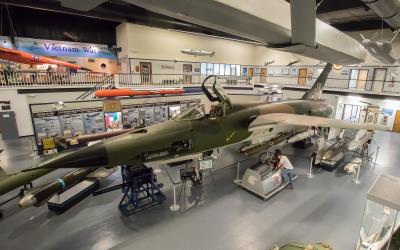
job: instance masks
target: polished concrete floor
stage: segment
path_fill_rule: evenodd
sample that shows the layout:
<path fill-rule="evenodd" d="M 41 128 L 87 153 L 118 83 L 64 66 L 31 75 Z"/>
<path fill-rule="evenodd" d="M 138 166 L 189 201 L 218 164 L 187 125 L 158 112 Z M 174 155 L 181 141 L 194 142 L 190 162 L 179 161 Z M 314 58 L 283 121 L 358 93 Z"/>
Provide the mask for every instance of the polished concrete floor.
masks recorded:
<path fill-rule="evenodd" d="M 168 209 L 172 202 L 172 185 L 166 171 L 171 175 L 174 181 L 178 181 L 178 171 L 170 168 L 160 167 L 162 171 L 158 175 L 158 179 L 165 184 L 163 190 L 167 198 L 163 205 L 154 207 L 135 215 L 128 217 L 121 216 L 117 206 L 122 194 L 118 190 L 99 196 L 89 197 L 63 214 L 59 215 L 49 212 L 46 207 L 24 209 L 19 209 L 15 200 L 0 208 L 4 211 L 4 217 L 0 222 L 0 249 L 136 249 L 268 249 L 274 244 L 283 244 L 289 242 L 328 242 L 337 250 L 354 249 L 360 227 L 367 191 L 377 177 L 382 173 L 400 176 L 399 160 L 400 133 L 378 132 L 374 138 L 380 148 L 376 166 L 369 165 L 363 168 L 360 177 L 361 184 L 357 185 L 351 181 L 353 177 L 346 174 L 341 169 L 331 172 L 316 170 L 312 179 L 306 177 L 310 161 L 306 157 L 313 149 L 299 150 L 286 145 L 283 149 L 284 153 L 288 154 L 299 176 L 295 184 L 294 190 L 284 190 L 267 201 L 262 200 L 235 185 L 237 153 L 232 147 L 222 150 L 214 171 L 216 186 L 209 175 L 205 175 L 203 185 L 193 187 L 189 184 L 180 202 L 181 207 L 179 212 L 172 212 Z M 8 173 L 32 166 L 36 160 L 31 154 L 30 138 L 25 138 L 14 142 L 0 142 L 0 148 L 6 149 L 0 156 L 0 164 Z M 117 172 L 101 184 L 105 186 L 120 183 L 120 177 Z M 61 175 L 65 170 L 52 173 L 33 183 L 41 183 Z M 256 163 L 255 157 L 241 164 L 242 172 L 248 165 Z M 0 202 L 13 195 L 8 194 L 0 198 Z"/>

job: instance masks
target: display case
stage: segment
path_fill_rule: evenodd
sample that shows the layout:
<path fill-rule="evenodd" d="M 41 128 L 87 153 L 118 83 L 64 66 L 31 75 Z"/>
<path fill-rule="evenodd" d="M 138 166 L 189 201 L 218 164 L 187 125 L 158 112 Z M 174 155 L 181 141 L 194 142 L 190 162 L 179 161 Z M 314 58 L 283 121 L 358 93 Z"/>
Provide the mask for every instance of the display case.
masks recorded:
<path fill-rule="evenodd" d="M 389 249 L 392 236 L 399 228 L 399 220 L 398 215 L 400 208 L 400 196 L 398 195 L 400 192 L 400 178 L 397 177 L 381 175 L 375 182 L 368 192 L 366 205 L 357 243 L 356 250 L 368 250 Z"/>

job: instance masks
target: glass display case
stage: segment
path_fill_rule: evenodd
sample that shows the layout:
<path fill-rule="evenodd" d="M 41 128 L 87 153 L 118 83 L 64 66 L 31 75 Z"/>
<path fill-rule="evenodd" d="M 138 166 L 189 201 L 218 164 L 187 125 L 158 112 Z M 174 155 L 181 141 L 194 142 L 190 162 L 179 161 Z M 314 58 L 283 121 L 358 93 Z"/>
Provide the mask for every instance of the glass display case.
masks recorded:
<path fill-rule="evenodd" d="M 356 250 L 368 250 L 389 249 L 390 241 L 393 235 L 393 233 L 397 231 L 399 227 L 399 220 L 398 215 L 400 208 L 400 196 L 398 195 L 400 191 L 400 178 L 397 177 L 381 175 L 375 182 L 368 192 L 366 205 L 357 243 Z"/>

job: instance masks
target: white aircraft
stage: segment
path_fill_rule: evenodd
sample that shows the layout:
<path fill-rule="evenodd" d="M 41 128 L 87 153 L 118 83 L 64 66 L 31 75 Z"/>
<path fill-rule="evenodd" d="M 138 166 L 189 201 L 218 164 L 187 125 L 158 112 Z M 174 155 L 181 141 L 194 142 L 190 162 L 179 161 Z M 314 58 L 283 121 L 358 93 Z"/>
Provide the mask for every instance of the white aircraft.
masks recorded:
<path fill-rule="evenodd" d="M 215 55 L 215 51 L 207 51 L 199 50 L 189 49 L 185 49 L 180 51 L 182 52 L 180 53 L 196 56 L 194 57 L 201 56 L 208 56 L 213 57 Z"/>

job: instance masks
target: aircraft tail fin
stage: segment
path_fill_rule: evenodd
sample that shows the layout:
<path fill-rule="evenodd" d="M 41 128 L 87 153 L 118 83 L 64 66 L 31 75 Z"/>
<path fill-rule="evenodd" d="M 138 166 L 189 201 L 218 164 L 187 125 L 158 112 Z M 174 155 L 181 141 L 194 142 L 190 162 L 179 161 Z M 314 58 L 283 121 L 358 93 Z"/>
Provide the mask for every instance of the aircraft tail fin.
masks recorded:
<path fill-rule="evenodd" d="M 324 87 L 327 80 L 329 74 L 332 68 L 332 64 L 328 62 L 319 76 L 316 81 L 310 89 L 306 92 L 302 98 L 303 99 L 320 99 L 321 97 L 322 91 Z"/>

